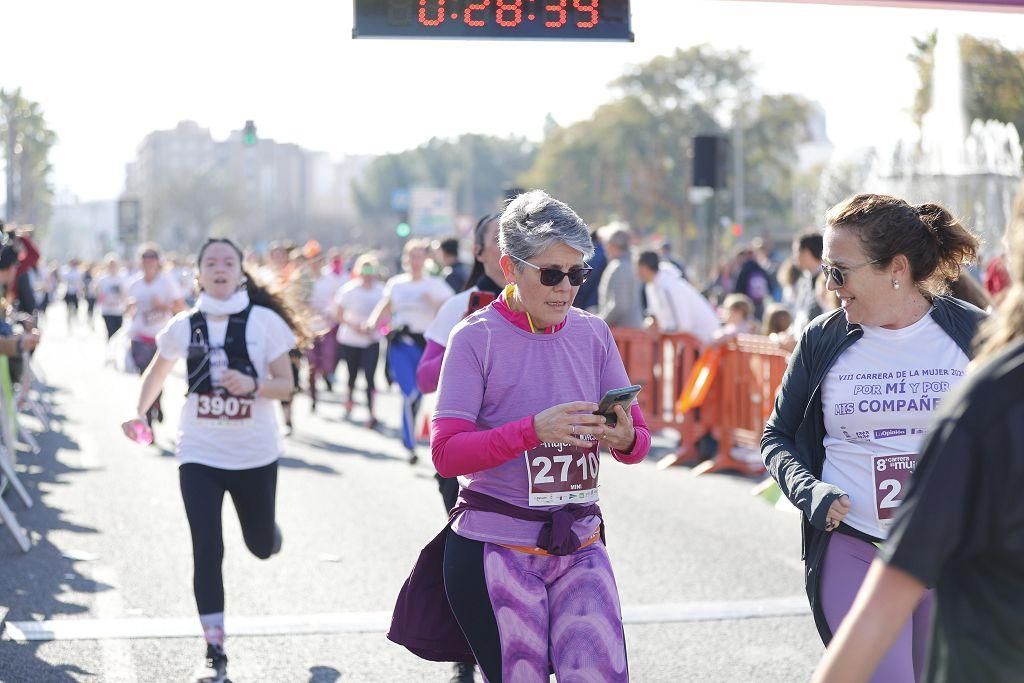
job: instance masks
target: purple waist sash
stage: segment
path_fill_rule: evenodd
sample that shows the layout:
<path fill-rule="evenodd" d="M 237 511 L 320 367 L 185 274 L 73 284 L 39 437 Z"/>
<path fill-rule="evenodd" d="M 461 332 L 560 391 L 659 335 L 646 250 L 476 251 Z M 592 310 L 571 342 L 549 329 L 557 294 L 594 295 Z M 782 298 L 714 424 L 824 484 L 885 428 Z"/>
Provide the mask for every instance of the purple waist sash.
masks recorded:
<path fill-rule="evenodd" d="M 522 508 L 493 497 L 462 488 L 445 528 L 423 548 L 412 571 L 403 586 L 398 597 L 387 637 L 394 642 L 402 645 L 421 658 L 433 661 L 474 662 L 475 658 L 450 606 L 444 586 L 443 565 L 445 542 L 451 524 L 459 513 L 469 510 L 491 512 L 526 521 L 544 523 L 536 545 L 554 555 L 567 555 L 579 549 L 581 542 L 572 530 L 573 522 L 588 516 L 602 516 L 598 505 L 567 505 L 555 512 Z M 603 539 L 604 529 L 602 520 L 601 531 Z"/>

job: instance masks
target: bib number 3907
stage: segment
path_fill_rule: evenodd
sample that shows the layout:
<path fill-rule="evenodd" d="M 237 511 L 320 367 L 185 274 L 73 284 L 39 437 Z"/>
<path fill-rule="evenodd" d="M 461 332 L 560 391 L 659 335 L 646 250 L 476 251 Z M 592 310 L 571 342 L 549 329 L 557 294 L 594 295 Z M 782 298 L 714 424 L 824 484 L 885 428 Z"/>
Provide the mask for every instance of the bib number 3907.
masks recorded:
<path fill-rule="evenodd" d="M 252 398 L 235 396 L 227 394 L 215 393 L 199 393 L 197 397 L 197 419 L 212 420 L 223 423 L 232 423 L 237 424 L 251 419 L 254 402 Z"/>
<path fill-rule="evenodd" d="M 877 519 L 881 527 L 888 530 L 896 511 L 903 499 L 907 485 L 918 461 L 918 455 L 911 453 L 873 456 L 872 461 Z"/>
<path fill-rule="evenodd" d="M 571 503 L 587 503 L 597 500 L 598 477 L 600 465 L 596 443 L 593 448 L 584 450 L 578 447 L 561 444 L 545 443 L 538 447 L 524 453 L 529 475 L 529 506 L 547 506 Z"/>

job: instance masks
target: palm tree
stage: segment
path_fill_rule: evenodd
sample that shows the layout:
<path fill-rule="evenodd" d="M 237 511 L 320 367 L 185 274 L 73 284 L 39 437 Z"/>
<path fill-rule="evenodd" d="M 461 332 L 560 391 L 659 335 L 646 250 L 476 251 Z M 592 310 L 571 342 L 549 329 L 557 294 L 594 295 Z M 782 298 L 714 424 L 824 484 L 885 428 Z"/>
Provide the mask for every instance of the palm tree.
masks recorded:
<path fill-rule="evenodd" d="M 45 225 L 49 220 L 52 210 L 53 190 L 49 178 L 52 167 L 49 161 L 49 154 L 57 139 L 56 134 L 48 128 L 40 104 L 22 97 L 20 88 L 10 92 L 0 90 L 0 138 L 3 142 L 6 175 L 7 199 L 6 213 L 9 220 L 24 224 Z"/>

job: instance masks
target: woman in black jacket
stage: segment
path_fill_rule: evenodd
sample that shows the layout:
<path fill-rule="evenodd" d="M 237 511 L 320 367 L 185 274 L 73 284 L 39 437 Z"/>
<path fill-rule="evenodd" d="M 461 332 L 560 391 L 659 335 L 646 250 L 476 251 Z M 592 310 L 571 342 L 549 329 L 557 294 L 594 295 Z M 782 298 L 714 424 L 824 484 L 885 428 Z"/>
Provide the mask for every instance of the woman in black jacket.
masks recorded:
<path fill-rule="evenodd" d="M 936 586 L 936 616 L 929 649 L 927 680 L 934 682 L 981 681 L 992 683 L 1019 681 L 1024 666 L 1024 504 L 1020 493 L 1024 485 L 1024 300 L 1024 188 L 1022 184 L 1007 234 L 1013 286 L 994 317 L 983 327 L 977 367 L 944 408 L 940 419 L 925 443 L 923 460 L 890 536 L 869 573 L 853 610 L 831 645 L 815 681 L 866 681 L 927 586 Z"/>
<path fill-rule="evenodd" d="M 792 358 L 762 440 L 762 454 L 767 468 L 792 503 L 802 511 L 806 588 L 819 633 L 826 646 L 848 610 L 880 543 L 886 537 L 935 410 L 950 389 L 960 381 L 971 356 L 971 340 L 984 313 L 970 305 L 943 295 L 946 283 L 957 278 L 961 265 L 975 259 L 979 240 L 942 207 L 931 203 L 914 207 L 895 197 L 865 194 L 848 199 L 828 211 L 822 265 L 829 288 L 840 300 L 840 309 L 816 318 L 805 330 Z M 931 614 L 931 596 L 925 594 L 909 623 L 883 660 L 876 681 L 914 681 L 920 677 Z"/>

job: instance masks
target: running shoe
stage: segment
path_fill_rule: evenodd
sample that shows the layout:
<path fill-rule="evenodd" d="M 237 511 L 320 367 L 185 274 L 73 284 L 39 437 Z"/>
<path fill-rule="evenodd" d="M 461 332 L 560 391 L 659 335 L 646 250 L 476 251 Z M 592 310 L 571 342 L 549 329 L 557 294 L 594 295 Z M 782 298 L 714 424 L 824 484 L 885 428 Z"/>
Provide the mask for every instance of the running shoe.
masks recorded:
<path fill-rule="evenodd" d="M 462 662 L 458 662 L 454 664 L 453 671 L 453 675 L 449 682 L 450 683 L 475 683 L 475 679 L 474 675 L 475 667 L 473 664 Z"/>
<path fill-rule="evenodd" d="M 354 406 L 354 402 L 351 400 L 346 400 L 344 406 L 344 415 L 345 419 L 349 419 L 353 410 Z"/>
<path fill-rule="evenodd" d="M 283 535 L 279 526 L 275 522 L 274 532 L 273 543 L 271 551 L 271 555 L 275 555 L 280 552 L 283 544 Z"/>
<path fill-rule="evenodd" d="M 371 416 L 365 424 L 365 428 L 371 430 L 375 430 L 378 428 L 379 424 L 378 420 Z"/>
<path fill-rule="evenodd" d="M 408 463 L 411 465 L 415 465 L 419 459 L 415 451 L 416 450 L 410 450 L 408 456 Z"/>
<path fill-rule="evenodd" d="M 227 668 L 228 658 L 224 651 L 222 646 L 207 643 L 205 659 L 203 666 L 197 673 L 195 678 L 194 683 L 227 683 Z"/>

